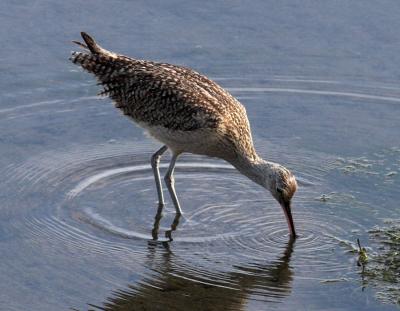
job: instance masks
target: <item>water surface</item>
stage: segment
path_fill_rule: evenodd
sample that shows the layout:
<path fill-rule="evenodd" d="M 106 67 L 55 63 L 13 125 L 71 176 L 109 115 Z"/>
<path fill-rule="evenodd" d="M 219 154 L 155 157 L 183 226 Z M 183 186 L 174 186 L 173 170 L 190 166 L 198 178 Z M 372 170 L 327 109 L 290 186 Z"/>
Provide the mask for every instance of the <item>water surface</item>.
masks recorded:
<path fill-rule="evenodd" d="M 1 75 L 0 116 L 1 177 L 0 234 L 1 264 L 0 303 L 3 310 L 188 310 L 304 310 L 376 310 L 397 310 L 399 301 L 398 272 L 398 242 L 400 151 L 400 93 L 398 68 L 400 47 L 395 29 L 399 29 L 397 1 L 369 5 L 362 1 L 326 3 L 282 1 L 278 4 L 266 1 L 199 4 L 189 1 L 157 2 L 96 1 L 56 3 L 42 0 L 27 4 L 22 1 L 0 4 L 3 50 L 0 56 Z M 95 97 L 98 90 L 93 79 L 68 62 L 71 40 L 77 39 L 81 29 L 93 34 L 104 46 L 129 55 L 190 66 L 212 78 L 226 88 L 246 106 L 258 153 L 267 159 L 284 164 L 296 173 L 300 186 L 293 203 L 295 220 L 300 237 L 291 244 L 282 210 L 270 195 L 220 160 L 191 155 L 183 155 L 177 164 L 175 185 L 185 214 L 177 220 L 169 196 L 163 214 L 157 214 L 157 200 L 149 159 L 159 146 L 112 107 L 109 100 Z M 357 266 L 356 238 L 366 247 L 371 261 L 364 267 Z M 165 172 L 169 158 L 166 154 L 160 168 Z"/>

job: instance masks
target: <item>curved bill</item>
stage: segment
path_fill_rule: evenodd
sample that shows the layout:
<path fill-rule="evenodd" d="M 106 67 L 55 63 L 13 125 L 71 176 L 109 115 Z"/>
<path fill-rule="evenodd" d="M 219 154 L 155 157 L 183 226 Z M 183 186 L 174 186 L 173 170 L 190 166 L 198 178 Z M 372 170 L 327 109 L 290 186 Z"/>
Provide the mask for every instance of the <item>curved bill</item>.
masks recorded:
<path fill-rule="evenodd" d="M 282 208 L 285 214 L 286 219 L 289 227 L 290 234 L 292 238 L 296 238 L 297 237 L 296 233 L 293 219 L 291 211 L 290 200 L 289 202 L 285 202 L 281 203 Z"/>

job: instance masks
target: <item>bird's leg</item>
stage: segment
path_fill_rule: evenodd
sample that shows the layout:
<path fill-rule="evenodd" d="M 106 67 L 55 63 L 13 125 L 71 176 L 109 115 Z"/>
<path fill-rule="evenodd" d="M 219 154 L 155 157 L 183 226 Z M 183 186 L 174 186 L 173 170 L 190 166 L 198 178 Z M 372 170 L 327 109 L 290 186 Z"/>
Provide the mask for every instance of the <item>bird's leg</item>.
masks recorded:
<path fill-rule="evenodd" d="M 162 212 L 163 206 L 159 206 L 157 210 L 157 211 L 156 215 L 154 219 L 155 219 L 153 226 L 152 232 L 152 236 L 154 241 L 158 240 L 158 236 L 160 221 L 162 217 Z"/>
<path fill-rule="evenodd" d="M 164 204 L 163 194 L 161 181 L 160 177 L 159 166 L 161 155 L 168 149 L 167 146 L 162 146 L 157 152 L 152 155 L 151 160 L 151 164 L 153 171 L 154 174 L 157 191 L 159 203 L 159 206 L 163 206 Z"/>
<path fill-rule="evenodd" d="M 177 213 L 169 230 L 166 230 L 165 235 L 166 238 L 168 238 L 170 242 L 173 241 L 172 234 L 172 232 L 176 230 L 178 225 L 179 225 L 179 221 L 181 216 L 181 214 Z"/>
<path fill-rule="evenodd" d="M 178 199 L 176 193 L 174 183 L 174 179 L 173 174 L 175 165 L 178 155 L 174 154 L 173 154 L 168 170 L 164 178 L 168 189 L 175 207 L 176 211 L 177 214 L 181 215 L 182 213 Z"/>

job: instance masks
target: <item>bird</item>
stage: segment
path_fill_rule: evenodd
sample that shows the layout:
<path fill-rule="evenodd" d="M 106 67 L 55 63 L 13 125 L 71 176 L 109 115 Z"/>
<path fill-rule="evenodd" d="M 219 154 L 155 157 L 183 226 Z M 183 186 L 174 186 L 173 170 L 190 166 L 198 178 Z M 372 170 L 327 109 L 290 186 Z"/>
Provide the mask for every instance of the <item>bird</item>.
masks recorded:
<path fill-rule="evenodd" d="M 182 211 L 175 189 L 174 170 L 177 159 L 183 152 L 223 159 L 252 181 L 269 191 L 282 208 L 287 222 L 291 239 L 297 237 L 293 219 L 291 201 L 297 189 L 297 183 L 294 174 L 283 165 L 262 159 L 257 153 L 254 146 L 250 126 L 245 107 L 226 90 L 207 77 L 187 67 L 133 58 L 104 49 L 88 33 L 80 32 L 84 42 L 72 41 L 81 47 L 82 51 L 74 51 L 70 57 L 71 61 L 96 77 L 103 90 L 98 95 L 110 97 L 116 108 L 163 145 L 152 156 L 150 161 L 155 180 L 159 206 L 164 206 L 164 200 L 159 165 L 161 156 L 169 149 L 172 155 L 164 180 L 178 216 Z"/>

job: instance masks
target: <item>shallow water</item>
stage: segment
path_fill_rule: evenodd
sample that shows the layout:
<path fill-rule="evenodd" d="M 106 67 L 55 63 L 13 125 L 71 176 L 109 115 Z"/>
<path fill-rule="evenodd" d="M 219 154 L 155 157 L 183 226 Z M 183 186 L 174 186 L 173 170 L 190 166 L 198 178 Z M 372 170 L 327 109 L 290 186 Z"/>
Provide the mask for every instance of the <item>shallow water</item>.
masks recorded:
<path fill-rule="evenodd" d="M 198 5 L 194 2 L 134 2 L 116 1 L 113 5 L 99 1 L 56 3 L 49 1 L 36 1 L 29 5 L 22 2 L 0 3 L 3 50 L 1 55 L 0 96 L 0 174 L 0 237 L 1 261 L 0 304 L 2 310 L 189 310 L 373 310 L 397 310 L 399 288 L 398 266 L 391 266 L 393 278 L 382 278 L 374 272 L 385 269 L 385 243 L 379 233 L 399 217 L 400 131 L 400 93 L 398 70 L 400 44 L 394 29 L 399 29 L 397 1 L 388 1 L 383 5 L 354 2 L 317 3 L 305 0 L 300 7 L 292 2 L 252 2 L 251 6 L 239 2 Z M 268 159 L 284 164 L 294 171 L 300 186 L 293 203 L 295 220 L 300 238 L 290 244 L 283 212 L 268 193 L 248 180 L 223 161 L 192 155 L 181 156 L 176 168 L 176 187 L 185 214 L 177 220 L 169 196 L 162 216 L 157 213 L 156 193 L 149 161 L 151 155 L 159 146 L 115 110 L 107 99 L 99 100 L 95 95 L 98 90 L 93 79 L 68 62 L 70 40 L 77 39 L 81 29 L 91 33 L 105 46 L 129 55 L 191 66 L 208 75 L 226 88 L 246 106 L 258 153 Z M 357 266 L 356 238 L 366 246 L 370 261 L 364 268 Z M 163 158 L 161 167 L 164 172 L 170 159 L 168 155 Z"/>

